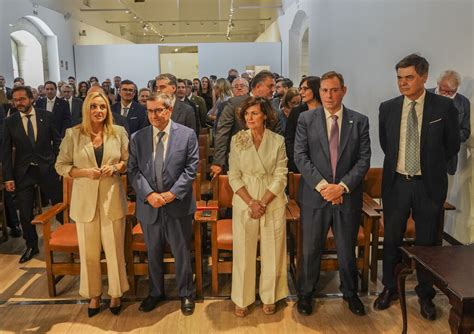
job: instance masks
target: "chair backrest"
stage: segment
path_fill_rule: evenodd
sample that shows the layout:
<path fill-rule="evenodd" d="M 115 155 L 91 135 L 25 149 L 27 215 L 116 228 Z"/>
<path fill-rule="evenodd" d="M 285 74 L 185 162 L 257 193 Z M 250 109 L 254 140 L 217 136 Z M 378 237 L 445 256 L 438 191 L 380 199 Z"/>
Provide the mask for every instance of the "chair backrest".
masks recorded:
<path fill-rule="evenodd" d="M 232 200 L 234 193 L 229 183 L 227 175 L 220 175 L 217 180 L 218 181 L 213 183 L 213 198 L 218 201 L 219 208 L 228 208 L 232 207 Z"/>
<path fill-rule="evenodd" d="M 298 193 L 299 185 L 301 177 L 301 174 L 291 172 L 289 173 L 288 174 L 288 179 L 289 195 L 290 199 L 292 199 L 297 201 L 298 199 Z"/>
<path fill-rule="evenodd" d="M 373 198 L 378 199 L 382 197 L 381 193 L 381 189 L 382 179 L 383 168 L 370 168 L 366 175 L 365 176 L 363 183 L 363 191 Z"/>
<path fill-rule="evenodd" d="M 200 201 L 201 199 L 201 174 L 198 172 L 196 175 L 196 177 L 194 181 L 193 179 L 192 187 L 193 191 L 193 195 L 196 201 Z"/>

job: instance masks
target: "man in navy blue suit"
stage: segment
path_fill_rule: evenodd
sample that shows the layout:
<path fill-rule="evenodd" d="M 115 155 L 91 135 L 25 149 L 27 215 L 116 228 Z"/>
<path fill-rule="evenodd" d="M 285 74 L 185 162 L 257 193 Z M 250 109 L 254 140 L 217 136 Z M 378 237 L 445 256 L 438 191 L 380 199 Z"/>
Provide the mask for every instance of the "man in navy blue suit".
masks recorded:
<path fill-rule="evenodd" d="M 145 108 L 142 105 L 135 101 L 133 99 L 136 93 L 136 86 L 132 81 L 128 80 L 122 80 L 120 87 L 120 102 L 115 103 L 112 107 L 112 112 L 120 115 L 126 118 L 130 132 L 130 135 L 143 128 L 148 125 Z"/>
<path fill-rule="evenodd" d="M 194 289 L 190 250 L 192 233 L 192 220 L 196 207 L 192 189 L 192 183 L 195 178 L 199 157 L 197 138 L 193 129 L 177 123 L 171 120 L 173 109 L 172 97 L 160 93 L 150 97 L 147 102 L 147 108 L 148 118 L 151 125 L 140 130 L 133 135 L 129 146 L 128 175 L 137 197 L 136 215 L 141 224 L 148 253 L 149 280 L 150 288 L 149 294 L 139 307 L 141 311 L 148 312 L 154 309 L 158 303 L 165 298 L 164 283 L 163 256 L 165 244 L 169 244 L 175 260 L 178 291 L 181 298 L 181 310 L 184 315 L 191 315 L 194 311 Z"/>
<path fill-rule="evenodd" d="M 46 98 L 40 99 L 36 102 L 36 107 L 40 109 L 46 110 L 52 112 L 54 121 L 61 137 L 63 139 L 66 129 L 72 126 L 71 119 L 72 119 L 71 114 L 68 103 L 62 99 L 57 96 L 57 86 L 55 82 L 51 81 L 45 81 L 44 87 L 46 94 Z"/>

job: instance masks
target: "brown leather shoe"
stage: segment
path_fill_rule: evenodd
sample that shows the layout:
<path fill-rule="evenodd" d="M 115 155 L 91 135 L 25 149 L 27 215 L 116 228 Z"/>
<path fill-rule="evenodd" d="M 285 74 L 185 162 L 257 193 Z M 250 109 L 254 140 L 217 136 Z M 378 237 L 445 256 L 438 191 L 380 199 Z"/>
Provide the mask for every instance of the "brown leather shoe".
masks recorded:
<path fill-rule="evenodd" d="M 374 303 L 374 309 L 380 310 L 384 310 L 388 308 L 389 307 L 391 302 L 398 299 L 398 294 L 396 290 L 390 289 L 385 287 L 382 292 L 377 298 Z"/>

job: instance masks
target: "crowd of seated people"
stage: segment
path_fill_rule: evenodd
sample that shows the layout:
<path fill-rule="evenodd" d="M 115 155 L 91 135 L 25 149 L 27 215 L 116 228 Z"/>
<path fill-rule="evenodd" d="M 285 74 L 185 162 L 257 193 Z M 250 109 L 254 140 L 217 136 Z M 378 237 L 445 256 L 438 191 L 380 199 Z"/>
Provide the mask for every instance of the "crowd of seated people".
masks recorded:
<path fill-rule="evenodd" d="M 74 178 L 70 217 L 76 222 L 81 262 L 80 295 L 90 299 L 89 317 L 100 312 L 101 287 L 100 254 L 102 246 L 107 262 L 111 313 L 118 315 L 121 309 L 121 297 L 128 289 L 124 256 L 124 219 L 127 209 L 127 192 L 119 177 L 126 173 L 136 198 L 136 215 L 141 224 L 148 253 L 150 289 L 138 310 L 149 313 L 164 299 L 163 243 L 169 243 L 176 262 L 176 279 L 183 315 L 194 313 L 194 288 L 191 255 L 192 219 L 197 206 L 192 193 L 192 184 L 198 172 L 200 134 L 212 135 L 213 155 L 208 177 L 215 178 L 227 174 L 233 194 L 232 207 L 233 260 L 231 296 L 236 316 L 245 317 L 255 301 L 257 251 L 261 264 L 259 292 L 265 314 L 275 314 L 277 302 L 288 296 L 285 221 L 287 172 L 301 173 L 298 203 L 301 209 L 301 261 L 296 283 L 298 313 L 312 315 L 324 243 L 330 227 L 334 234 L 339 262 L 340 289 L 351 313 L 362 316 L 366 314 L 364 305 L 358 297 L 355 250 L 362 205 L 362 182 L 370 166 L 371 148 L 368 116 L 342 103 L 347 90 L 342 74 L 332 71 L 316 76 L 304 76 L 296 88 L 290 79 L 264 70 L 250 77 L 230 68 L 228 77 L 177 78 L 171 73 L 161 73 L 140 89 L 132 80 L 118 76 L 101 82 L 94 76 L 77 83 L 74 76 L 57 83 L 48 81 L 34 89 L 21 78 L 15 78 L 12 89 L 6 87 L 5 77 L 0 76 L 1 157 L 7 221 L 12 238 L 25 237 L 26 249 L 19 261 L 25 263 L 39 253 L 37 232 L 31 222 L 33 218 L 34 186 L 39 185 L 45 201 L 54 204 L 61 201 L 60 177 Z M 447 196 L 447 173 L 455 174 L 459 145 L 470 137 L 470 101 L 457 92 L 460 82 L 459 74 L 453 71 L 442 72 L 435 90 L 425 89 L 429 66 L 425 58 L 412 54 L 397 62 L 395 69 L 400 96 L 381 103 L 379 113 L 379 141 L 385 156 L 382 189 L 385 231 L 383 261 L 383 291 L 375 301 L 374 309 L 385 310 L 397 296 L 394 271 L 400 260 L 399 250 L 410 211 L 418 229 L 416 244 L 435 245 L 435 223 Z M 436 319 L 433 284 L 422 274 L 418 272 L 420 312 L 427 319 Z"/>

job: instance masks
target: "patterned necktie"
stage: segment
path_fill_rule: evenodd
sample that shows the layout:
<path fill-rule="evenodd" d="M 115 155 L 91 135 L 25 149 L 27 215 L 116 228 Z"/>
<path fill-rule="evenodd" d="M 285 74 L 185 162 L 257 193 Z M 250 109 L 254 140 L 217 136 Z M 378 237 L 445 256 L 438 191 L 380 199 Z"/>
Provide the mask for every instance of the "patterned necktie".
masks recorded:
<path fill-rule="evenodd" d="M 155 149 L 155 173 L 156 183 L 158 188 L 158 192 L 163 190 L 163 180 L 162 173 L 164 157 L 164 147 L 162 139 L 165 133 L 166 132 L 159 132 L 158 135 L 158 140 Z"/>
<path fill-rule="evenodd" d="M 25 116 L 27 117 L 27 134 L 30 141 L 33 147 L 34 145 L 35 147 L 35 140 L 34 131 L 31 119 L 32 115 L 30 114 Z"/>
<path fill-rule="evenodd" d="M 407 124 L 406 135 L 405 158 L 405 168 L 407 173 L 412 176 L 416 174 L 420 169 L 420 158 L 419 141 L 418 120 L 415 109 L 416 101 L 411 102 L 411 108 L 408 115 Z"/>
<path fill-rule="evenodd" d="M 122 110 L 122 115 L 125 117 L 127 117 L 129 109 L 128 107 L 124 107 Z"/>
<path fill-rule="evenodd" d="M 339 138 L 339 127 L 337 121 L 338 117 L 337 115 L 332 115 L 331 117 L 332 119 L 332 123 L 330 133 L 329 143 L 330 153 L 331 163 L 333 178 L 333 182 L 335 182 L 336 174 L 336 170 L 338 154 Z"/>

